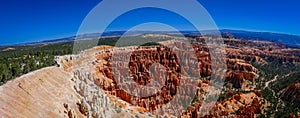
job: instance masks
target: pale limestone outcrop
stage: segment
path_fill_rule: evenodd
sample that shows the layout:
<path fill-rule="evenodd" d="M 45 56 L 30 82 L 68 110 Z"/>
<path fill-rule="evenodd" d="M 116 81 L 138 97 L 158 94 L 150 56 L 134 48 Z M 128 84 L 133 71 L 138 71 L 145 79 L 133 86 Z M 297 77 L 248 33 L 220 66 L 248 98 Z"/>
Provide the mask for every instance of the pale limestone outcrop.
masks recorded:
<path fill-rule="evenodd" d="M 0 117 L 28 117 L 32 118 L 47 117 L 68 117 L 68 112 L 71 111 L 70 114 L 75 115 L 78 117 L 84 117 L 77 109 L 76 102 L 80 101 L 80 97 L 76 93 L 72 87 L 75 84 L 71 81 L 72 75 L 68 73 L 63 71 L 56 67 L 49 67 L 42 69 L 20 77 L 10 81 L 1 87 L 3 91 L 0 91 Z M 68 111 L 65 109 L 63 104 L 68 104 L 69 108 Z"/>

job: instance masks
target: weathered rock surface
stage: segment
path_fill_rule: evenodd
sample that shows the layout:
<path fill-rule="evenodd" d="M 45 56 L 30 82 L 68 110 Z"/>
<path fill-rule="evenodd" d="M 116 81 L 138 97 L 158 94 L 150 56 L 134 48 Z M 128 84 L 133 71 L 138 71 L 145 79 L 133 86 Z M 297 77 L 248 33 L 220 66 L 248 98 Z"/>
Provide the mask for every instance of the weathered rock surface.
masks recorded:
<path fill-rule="evenodd" d="M 129 63 L 125 63 L 119 60 L 118 63 L 110 63 L 113 61 L 112 57 L 114 50 L 109 46 L 96 47 L 85 51 L 78 55 L 71 55 L 61 56 L 56 58 L 59 67 L 50 67 L 39 70 L 23 76 L 7 83 L 0 87 L 0 116 L 7 117 L 109 117 L 156 117 L 150 113 L 157 113 L 156 111 L 169 102 L 177 95 L 181 98 L 187 109 L 182 106 L 178 106 L 174 105 L 170 112 L 175 110 L 185 110 L 181 117 L 198 117 L 203 116 L 199 113 L 202 104 L 207 97 L 206 91 L 212 83 L 209 80 L 212 73 L 212 62 L 210 56 L 209 49 L 204 45 L 192 44 L 193 48 L 196 53 L 196 58 L 189 57 L 187 53 L 175 53 L 163 46 L 158 46 L 140 47 L 130 55 L 126 55 L 125 51 L 131 50 L 137 48 L 128 47 L 121 49 L 117 54 L 131 57 L 128 60 Z M 261 91 L 255 90 L 255 80 L 258 76 L 258 70 L 249 63 L 255 63 L 264 64 L 271 60 L 277 60 L 281 63 L 299 63 L 300 59 L 292 54 L 296 53 L 300 54 L 300 50 L 294 49 L 283 49 L 283 45 L 275 45 L 271 42 L 257 41 L 248 41 L 233 39 L 225 39 L 227 45 L 226 52 L 228 57 L 226 58 L 227 66 L 226 76 L 224 81 L 231 84 L 233 89 L 240 89 L 248 92 L 246 93 L 228 93 L 229 97 L 219 102 L 211 104 L 213 107 L 205 117 L 218 117 L 222 116 L 233 117 L 255 117 L 263 112 L 266 102 L 262 97 Z M 123 81 L 125 77 L 121 74 L 115 73 L 111 67 L 115 64 L 120 67 L 127 66 L 130 79 L 137 85 L 135 87 L 130 84 L 125 86 L 132 89 L 137 86 L 151 85 L 153 87 L 144 91 L 137 91 L 139 95 L 155 93 L 154 95 L 146 97 L 137 97 L 122 89 L 116 80 Z M 299 83 L 295 83 L 280 92 L 280 96 L 284 97 L 288 96 L 291 100 L 299 102 Z M 197 87 L 194 93 L 192 84 L 182 81 L 189 78 L 182 76 L 183 70 L 192 75 L 201 76 L 196 82 Z M 180 64 L 178 57 L 186 57 L 185 61 Z M 187 90 L 178 89 L 178 85 L 183 85 Z M 190 99 L 194 100 L 193 104 L 188 103 Z M 177 48 L 184 48 L 179 43 Z M 195 97 L 187 96 L 188 95 L 195 95 Z M 166 117 L 173 117 L 167 114 Z M 158 64 L 163 66 L 154 66 Z M 221 76 L 217 74 L 214 76 Z"/>
<path fill-rule="evenodd" d="M 73 116 L 82 117 L 83 115 L 77 109 L 76 103 L 81 99 L 76 93 L 72 87 L 74 83 L 71 82 L 72 75 L 64 71 L 57 67 L 49 67 L 31 73 L 23 76 L 7 83 L 1 87 L 0 96 L 0 117 L 32 117 L 30 118 L 39 117 L 46 117 L 44 116 L 53 117 L 64 117 Z M 64 106 L 64 104 L 69 106 L 67 110 Z"/>
<path fill-rule="evenodd" d="M 107 118 L 112 117 L 112 118 L 140 116 L 138 117 L 151 117 L 147 113 L 141 114 L 141 110 L 137 107 L 133 106 L 129 106 L 129 104 L 121 100 L 107 94 L 99 87 L 94 83 L 92 75 L 88 70 L 94 68 L 89 68 L 90 64 L 87 64 L 90 57 L 87 58 L 86 56 L 108 47 L 102 47 L 96 48 L 86 51 L 84 54 L 75 56 L 71 55 L 59 57 L 56 59 L 60 67 L 48 67 L 28 74 L 20 77 L 8 82 L 4 85 L 0 87 L 0 116 L 6 118 L 24 117 L 29 118 L 52 117 L 81 118 L 87 117 L 90 118 L 94 117 L 103 118 Z"/>
<path fill-rule="evenodd" d="M 299 103 L 300 101 L 300 82 L 298 81 L 294 83 L 285 88 L 279 92 L 279 95 L 280 97 L 292 102 L 297 103 Z"/>
<path fill-rule="evenodd" d="M 255 94 L 255 93 L 252 92 L 247 94 L 239 93 L 235 95 L 234 95 L 230 98 L 214 104 L 214 106 L 209 112 L 209 114 L 204 114 L 204 117 L 199 110 L 201 105 L 202 104 L 197 102 L 192 105 L 194 106 L 190 106 L 188 110 L 181 116 L 184 117 L 200 117 L 200 116 L 205 118 L 218 117 L 256 117 L 256 114 L 260 114 L 263 112 L 265 101 L 260 97 Z"/>

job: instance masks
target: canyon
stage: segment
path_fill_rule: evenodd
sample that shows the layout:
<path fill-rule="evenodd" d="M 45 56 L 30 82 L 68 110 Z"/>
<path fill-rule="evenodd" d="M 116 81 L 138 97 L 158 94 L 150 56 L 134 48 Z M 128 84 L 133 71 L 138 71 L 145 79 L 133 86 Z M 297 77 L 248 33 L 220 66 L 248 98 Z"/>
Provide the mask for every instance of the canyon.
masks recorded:
<path fill-rule="evenodd" d="M 297 65 L 300 61 L 300 49 L 293 49 L 285 47 L 285 45 L 266 41 L 254 41 L 235 39 L 224 39 L 226 55 L 224 59 L 226 66 L 217 73 L 211 67 L 221 68 L 222 64 L 213 63 L 209 47 L 201 43 L 192 43 L 190 49 L 185 47 L 180 43 L 174 43 L 174 47 L 167 47 L 162 45 L 148 46 L 137 46 L 123 47 L 101 46 L 95 47 L 84 51 L 79 54 L 59 56 L 56 57 L 57 66 L 48 67 L 22 76 L 7 83 L 0 87 L 0 116 L 9 117 L 41 117 L 45 116 L 52 117 L 90 117 L 156 117 L 157 114 L 161 117 L 180 117 L 185 118 L 190 117 L 194 118 L 201 117 L 219 117 L 223 116 L 232 117 L 256 117 L 264 113 L 266 108 L 270 106 L 270 102 L 262 95 L 262 90 L 257 87 L 262 78 L 261 71 L 256 65 L 266 65 L 275 60 L 282 64 L 292 64 Z M 279 93 L 280 97 L 289 96 L 290 99 L 297 102 L 299 101 L 299 82 L 290 85 Z M 209 91 L 216 89 L 212 80 L 217 77 L 224 83 L 221 91 Z M 192 40 L 199 42 L 203 42 L 205 37 L 199 37 Z M 221 96 L 217 101 L 210 97 L 214 95 Z M 206 109 L 206 113 L 201 111 L 207 106 L 211 109 Z M 146 35 L 154 38 L 160 35 Z M 184 47 L 185 51 L 175 51 Z M 224 77 L 220 74 L 224 71 Z M 168 42 L 162 42 L 163 45 Z M 262 85 L 268 85 L 267 82 Z"/>

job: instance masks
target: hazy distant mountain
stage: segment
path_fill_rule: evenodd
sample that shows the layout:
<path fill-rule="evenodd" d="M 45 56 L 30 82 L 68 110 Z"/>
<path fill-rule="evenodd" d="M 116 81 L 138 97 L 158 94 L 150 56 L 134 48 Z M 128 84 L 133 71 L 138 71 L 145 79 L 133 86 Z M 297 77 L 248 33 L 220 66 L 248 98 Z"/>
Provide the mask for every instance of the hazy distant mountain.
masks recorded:
<path fill-rule="evenodd" d="M 300 36 L 285 34 L 266 32 L 257 32 L 238 30 L 223 29 L 217 32 L 219 32 L 224 37 L 229 37 L 247 40 L 264 40 L 268 41 L 284 43 L 285 44 L 292 47 L 300 47 Z M 51 43 L 70 42 L 74 41 L 76 39 L 88 39 L 99 38 L 100 36 L 104 37 L 117 36 L 121 36 L 125 34 L 125 32 L 127 36 L 130 35 L 152 34 L 164 34 L 177 35 L 178 33 L 179 32 L 169 31 L 133 31 L 129 33 L 125 31 L 110 31 L 102 34 L 98 33 L 85 34 L 83 35 L 69 37 L 65 38 L 50 40 L 43 41 L 39 42 L 27 43 L 25 44 L 38 44 Z M 186 36 L 198 36 L 201 34 L 197 31 L 180 31 L 180 33 Z M 208 30 L 200 32 L 203 34 L 215 34 L 217 30 Z"/>

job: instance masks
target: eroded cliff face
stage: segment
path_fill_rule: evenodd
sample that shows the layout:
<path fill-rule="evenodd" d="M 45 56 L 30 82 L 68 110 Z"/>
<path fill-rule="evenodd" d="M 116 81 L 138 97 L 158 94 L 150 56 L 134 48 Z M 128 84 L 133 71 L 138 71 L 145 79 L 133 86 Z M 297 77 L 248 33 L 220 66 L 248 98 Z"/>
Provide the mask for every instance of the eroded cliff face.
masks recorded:
<path fill-rule="evenodd" d="M 63 63 L 60 64 L 63 69 L 70 70 L 67 65 L 72 65 L 80 67 L 89 67 L 89 69 L 84 71 L 82 70 L 75 71 L 74 78 L 72 79 L 82 81 L 86 83 L 87 81 L 83 78 L 90 78 L 88 81 L 95 89 L 103 89 L 110 99 L 115 99 L 114 103 L 119 100 L 124 101 L 117 106 L 123 109 L 135 107 L 138 111 L 144 112 L 155 113 L 160 108 L 164 106 L 171 100 L 172 100 L 174 95 L 179 94 L 182 98 L 187 97 L 186 100 L 181 103 L 188 103 L 188 109 L 181 106 L 176 106 L 177 109 L 185 110 L 182 116 L 196 117 L 200 116 L 200 107 L 206 97 L 206 90 L 210 85 L 209 78 L 211 75 L 211 62 L 208 48 L 202 45 L 194 44 L 193 47 L 196 52 L 196 58 L 197 64 L 190 61 L 184 62 L 187 64 L 180 65 L 177 56 L 184 56 L 184 54 L 176 54 L 166 47 L 162 46 L 134 47 L 122 48 L 117 51 L 109 47 L 100 49 L 95 47 L 92 51 L 87 51 L 83 57 L 89 60 L 82 63 L 83 59 L 72 57 L 80 61 L 75 64 Z M 227 73 L 224 81 L 231 83 L 233 88 L 253 91 L 255 87 L 250 85 L 255 85 L 254 79 L 257 78 L 257 69 L 251 65 L 247 60 L 232 58 L 227 58 Z M 252 116 L 262 113 L 262 107 L 263 109 L 261 94 L 259 97 L 255 94 L 245 94 L 239 93 L 234 96 L 243 97 L 242 101 L 233 99 L 228 99 L 215 104 L 219 106 L 224 106 L 221 108 L 217 108 L 221 113 L 212 113 L 209 115 L 220 116 L 235 116 L 237 111 L 241 112 L 240 115 L 250 115 L 244 113 L 251 113 Z M 128 66 L 129 72 L 129 77 L 138 85 L 145 86 L 152 82 L 151 77 L 158 78 L 158 82 L 163 84 L 160 89 L 155 91 L 155 94 L 145 97 L 138 97 L 133 95 L 121 88 L 118 82 L 122 81 L 126 77 L 114 72 L 112 68 L 113 64 L 117 66 Z M 181 84 L 181 80 L 185 78 L 180 75 L 183 67 L 188 70 L 190 66 L 196 66 L 199 70 L 189 70 L 190 74 L 202 76 L 197 81 L 197 90 L 193 93 L 189 93 L 197 96 L 193 98 L 189 97 L 184 95 L 190 91 L 183 91 L 179 89 L 178 85 Z M 124 56 L 129 56 L 125 52 L 129 50 L 134 50 L 130 56 L 128 63 L 120 61 L 118 63 L 112 63 L 112 56 L 113 54 L 118 55 L 120 60 Z M 166 69 L 166 73 L 155 73 L 157 74 L 150 73 L 151 65 L 156 63 L 161 64 Z M 83 87 L 75 90 L 82 96 L 89 96 L 84 94 Z M 197 101 L 189 106 L 188 101 L 194 99 Z M 81 73 L 83 72 L 88 72 L 89 74 L 84 76 L 77 73 Z M 93 104 L 85 105 L 86 109 L 90 109 Z M 158 67 L 154 67 L 154 72 L 160 72 Z M 150 91 L 140 91 L 136 94 L 142 94 Z M 91 112 L 85 114 L 95 114 L 96 110 L 91 110 Z M 134 91 L 134 86 L 130 85 L 125 86 L 133 89 Z M 247 106 L 254 104 L 255 108 L 249 107 Z M 154 84 L 154 88 L 161 85 Z M 185 87 L 190 87 L 187 83 Z M 84 99 L 88 104 L 88 99 Z M 245 99 L 249 99 L 246 103 Z"/>
<path fill-rule="evenodd" d="M 284 44 L 276 43 L 265 41 L 254 41 L 235 39 L 225 39 L 224 41 L 227 46 L 226 50 L 228 58 L 241 59 L 242 59 L 249 62 L 256 62 L 262 64 L 272 61 L 277 61 L 282 64 L 290 63 L 295 64 L 299 64 L 300 60 L 299 56 L 300 52 L 300 50 L 299 49 L 291 48 L 287 48 Z"/>
<path fill-rule="evenodd" d="M 282 45 L 275 45 L 269 42 L 245 41 L 234 39 L 225 39 L 227 46 L 226 50 L 227 56 L 225 60 L 227 66 L 226 74 L 224 78 L 225 83 L 224 93 L 227 97 L 216 102 L 210 101 L 208 95 L 207 91 L 213 83 L 210 82 L 212 71 L 212 63 L 208 46 L 200 44 L 192 44 L 193 52 L 188 53 L 196 53 L 195 57 L 190 57 L 185 53 L 176 53 L 169 48 L 164 46 L 130 47 L 124 47 L 117 50 L 109 46 L 102 46 L 93 48 L 85 51 L 77 55 L 69 55 L 57 57 L 58 67 L 51 67 L 42 69 L 11 81 L 0 87 L 0 116 L 9 117 L 42 117 L 46 116 L 53 117 L 137 117 L 156 117 L 152 114 L 161 114 L 161 117 L 173 117 L 174 110 L 183 110 L 183 113 L 179 114 L 182 117 L 218 117 L 222 116 L 235 117 L 256 117 L 257 114 L 262 114 L 268 102 L 262 97 L 262 93 L 255 88 L 256 80 L 259 76 L 259 70 L 252 65 L 252 63 L 263 64 L 269 63 L 267 60 L 277 59 L 282 63 L 299 63 L 300 59 L 289 53 L 300 53 L 300 50 L 290 49 L 283 49 Z M 290 96 L 298 100 L 297 92 L 295 93 L 293 88 L 299 88 L 297 83 L 283 90 L 280 94 L 282 96 Z M 162 110 L 166 113 L 161 113 L 161 109 L 174 99 L 174 96 L 179 96 L 181 105 L 175 105 L 168 110 Z M 212 107 L 207 114 L 201 114 L 200 110 L 206 99 Z M 128 67 L 128 71 L 122 70 L 127 72 L 129 76 L 125 76 L 113 70 L 113 66 L 124 67 Z M 133 92 L 137 95 L 132 94 L 121 87 L 129 88 L 129 90 L 135 90 L 134 87 L 152 85 L 148 88 Z M 181 73 L 186 73 L 200 77 L 191 83 L 186 82 L 189 78 Z M 122 61 L 122 56 L 129 56 L 128 63 Z M 125 78 L 131 80 L 134 84 L 130 83 L 123 85 Z M 185 61 L 181 62 L 177 57 L 188 57 Z M 231 92 L 236 90 L 241 90 L 246 92 Z M 149 96 L 139 97 L 138 95 L 151 95 Z M 133 51 L 130 55 L 125 51 Z M 115 54 L 119 58 L 111 58 Z M 177 48 L 182 48 L 179 43 Z M 188 89 L 180 89 L 180 86 Z M 222 76 L 217 74 L 214 76 Z"/>
<path fill-rule="evenodd" d="M 87 117 L 90 118 L 94 117 L 101 118 L 106 118 L 133 117 L 137 116 L 142 117 L 149 117 L 153 115 L 145 113 L 140 113 L 141 109 L 139 107 L 131 106 L 124 101 L 115 97 L 109 95 L 94 83 L 94 73 L 94 68 L 90 68 L 92 64 L 89 60 L 94 58 L 91 54 L 110 47 L 103 46 L 103 47 L 94 48 L 86 51 L 87 52 L 77 55 L 69 55 L 57 57 L 58 66 L 48 67 L 28 74 L 15 79 L 0 87 L 0 116 L 5 118 L 24 117 L 32 118 L 49 117 L 81 118 Z"/>
<path fill-rule="evenodd" d="M 78 55 L 69 55 L 57 57 L 58 67 L 45 68 L 41 70 L 24 76 L 8 83 L 2 87 L 1 98 L 2 112 L 1 116 L 5 116 L 12 117 L 17 115 L 38 117 L 42 116 L 65 117 L 116 117 L 120 116 L 129 117 L 133 116 L 150 117 L 159 107 L 163 106 L 171 100 L 175 94 L 182 94 L 182 97 L 191 97 L 183 95 L 189 91 L 178 90 L 178 85 L 186 83 L 179 83 L 182 78 L 180 75 L 182 68 L 188 68 L 188 66 L 197 66 L 200 70 L 189 70 L 192 74 L 199 75 L 204 78 L 198 81 L 197 93 L 188 93 L 197 95 L 198 102 L 194 104 L 200 104 L 206 96 L 202 91 L 210 85 L 207 79 L 211 74 L 211 63 L 207 47 L 193 45 L 197 52 L 197 60 L 201 63 L 192 63 L 188 60 L 185 65 L 180 66 L 175 54 L 167 48 L 162 46 L 139 48 L 131 55 L 129 64 L 130 76 L 134 81 L 140 85 L 146 85 L 151 81 L 150 77 L 159 78 L 160 83 L 164 83 L 162 88 L 157 93 L 150 97 L 140 98 L 129 94 L 118 86 L 112 73 L 110 60 L 112 55 L 112 47 L 105 46 L 93 48 Z M 250 73 L 255 73 L 255 68 L 251 66 L 242 60 L 232 60 L 228 59 L 227 61 L 232 64 L 229 68 L 240 70 L 236 71 L 229 70 L 225 80 L 236 84 L 240 88 L 244 80 L 252 80 L 255 76 L 246 78 L 242 75 L 238 76 L 239 72 L 246 71 Z M 150 74 L 149 71 L 153 63 L 158 63 L 162 65 L 167 69 L 166 73 Z M 199 107 L 193 108 L 189 107 L 183 115 L 193 116 L 199 113 Z M 179 106 L 175 108 L 184 110 L 183 106 Z M 186 98 L 184 102 L 188 103 L 190 98 Z M 153 71 L 155 72 L 160 68 L 155 67 Z M 164 114 L 166 116 L 173 117 L 167 114 Z M 192 108 L 195 112 L 191 113 Z M 190 87 L 187 83 L 185 86 Z M 138 112 L 146 112 L 143 114 Z"/>
<path fill-rule="evenodd" d="M 299 103 L 300 101 L 300 82 L 298 81 L 294 83 L 285 88 L 278 93 L 280 97 L 295 103 Z"/>
<path fill-rule="evenodd" d="M 113 117 L 111 118 L 126 117 L 136 117 L 134 116 L 143 117 L 152 117 L 152 115 L 148 113 L 141 113 L 146 110 L 137 106 L 132 105 L 124 100 L 126 99 L 121 99 L 114 95 L 115 92 L 110 89 L 107 90 L 99 86 L 100 83 L 106 84 L 106 88 L 113 84 L 111 80 L 98 72 L 95 65 L 98 63 L 105 65 L 106 63 L 104 58 L 108 56 L 108 51 L 113 48 L 109 46 L 102 46 L 100 47 L 96 47 L 85 51 L 78 55 L 73 55 L 58 57 L 57 61 L 61 69 L 73 74 L 71 80 L 74 84 L 73 88 L 74 88 L 80 99 L 77 103 L 77 108 L 84 117 L 93 118 L 108 118 Z M 106 56 L 101 56 L 103 60 L 97 60 L 97 56 L 101 55 L 105 55 Z M 101 67 L 99 68 L 105 68 Z"/>

